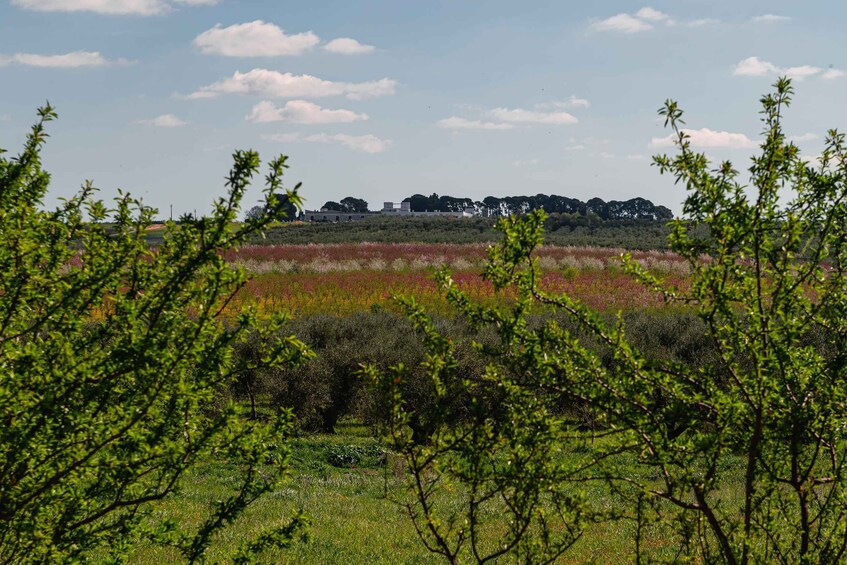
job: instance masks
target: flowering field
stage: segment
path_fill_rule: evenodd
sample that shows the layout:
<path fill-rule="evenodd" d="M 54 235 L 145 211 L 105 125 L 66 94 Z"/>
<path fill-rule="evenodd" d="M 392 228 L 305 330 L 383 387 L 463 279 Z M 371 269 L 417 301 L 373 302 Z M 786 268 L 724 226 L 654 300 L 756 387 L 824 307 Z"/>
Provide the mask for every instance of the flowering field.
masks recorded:
<path fill-rule="evenodd" d="M 413 296 L 431 312 L 446 314 L 452 311 L 438 294 L 433 278 L 433 270 L 442 266 L 449 267 L 457 284 L 477 299 L 489 303 L 507 300 L 508 295 L 495 294 L 491 286 L 479 276 L 486 258 L 486 245 L 416 244 L 349 244 L 270 246 L 252 246 L 228 253 L 226 259 L 251 271 L 253 279 L 240 291 L 237 302 L 256 305 L 263 310 L 286 310 L 297 316 L 325 313 L 343 315 L 375 308 L 393 308 L 392 295 Z M 544 275 L 542 285 L 546 290 L 569 293 L 595 309 L 609 311 L 661 306 L 660 298 L 621 271 L 619 257 L 624 250 L 594 247 L 542 247 L 537 254 Z M 685 284 L 688 265 L 669 252 L 634 252 L 634 258 L 673 284 Z"/>

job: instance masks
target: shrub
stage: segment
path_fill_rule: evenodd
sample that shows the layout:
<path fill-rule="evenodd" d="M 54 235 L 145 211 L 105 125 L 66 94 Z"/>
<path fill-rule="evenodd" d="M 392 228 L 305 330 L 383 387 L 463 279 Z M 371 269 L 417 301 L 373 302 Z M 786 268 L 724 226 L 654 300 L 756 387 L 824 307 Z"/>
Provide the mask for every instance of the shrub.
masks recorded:
<path fill-rule="evenodd" d="M 188 561 L 201 560 L 213 534 L 238 517 L 246 507 L 276 485 L 286 467 L 286 451 L 268 448 L 280 441 L 290 428 L 290 415 L 282 410 L 268 423 L 246 420 L 237 404 L 215 405 L 215 392 L 229 385 L 245 367 L 233 360 L 232 350 L 250 332 L 256 332 L 261 367 L 289 366 L 310 354 L 299 340 L 280 333 L 282 318 L 261 322 L 247 310 L 229 325 L 220 318 L 221 310 L 246 279 L 244 272 L 229 267 L 218 252 L 243 242 L 266 225 L 260 220 L 238 227 L 234 223 L 243 195 L 260 164 L 256 152 L 235 152 L 226 196 L 216 202 L 211 216 L 169 223 L 160 246 L 149 249 L 144 234 L 156 212 L 123 194 L 112 209 L 95 197 L 91 182 L 52 212 L 42 208 L 50 177 L 40 167 L 40 150 L 46 138 L 44 124 L 56 116 L 50 106 L 43 108 L 22 152 L 14 159 L 0 158 L 0 451 L 0 562 L 76 562 L 99 556 L 121 562 L 138 539 L 177 547 Z M 175 493 L 188 468 L 211 459 L 235 462 L 238 472 L 234 492 L 216 504 L 197 526 L 148 519 L 151 503 Z M 305 522 L 301 516 L 246 543 L 235 558 L 242 563 L 267 545 L 285 545 Z M 271 162 L 267 192 L 280 189 L 285 156 Z"/>
<path fill-rule="evenodd" d="M 710 563 L 837 563 L 847 557 L 847 373 L 844 369 L 847 334 L 847 151 L 844 136 L 832 130 L 814 167 L 784 137 L 781 118 L 793 95 L 789 80 L 780 78 L 773 93 L 762 97 L 763 140 L 760 155 L 751 159 L 749 185 L 738 180 L 739 174 L 728 161 L 713 167 L 704 155 L 693 152 L 677 104 L 669 100 L 660 112 L 674 133 L 679 155 L 655 157 L 654 164 L 688 189 L 683 219 L 671 223 L 670 249 L 687 260 L 692 286 L 676 289 L 629 259 L 627 270 L 669 301 L 693 305 L 712 348 L 664 346 L 669 360 L 656 363 L 638 330 L 621 319 L 611 324 L 567 295 L 546 293 L 538 289 L 539 269 L 533 253 L 542 240 L 543 213 L 500 222 L 503 240 L 491 250 L 486 276 L 497 288 L 515 287 L 518 298 L 509 310 L 475 305 L 443 271 L 438 279 L 448 299 L 474 327 L 495 326 L 503 346 L 486 368 L 484 387 L 462 378 L 453 345 L 411 299 L 404 303 L 427 348 L 425 367 L 436 390 L 436 425 L 427 445 L 411 441 L 400 366 L 384 375 L 371 366 L 366 371 L 393 400 L 388 432 L 412 476 L 405 505 L 425 545 L 450 561 L 495 559 L 506 554 L 523 562 L 552 562 L 578 540 L 589 521 L 626 518 L 635 522 L 635 561 L 656 557 L 639 540 L 647 519 L 659 520 L 666 540 L 675 544 L 674 559 Z M 587 404 L 598 418 L 600 433 L 575 434 L 558 410 L 562 395 Z M 613 490 L 621 502 L 614 508 L 592 508 L 580 494 L 583 485 L 600 482 Z M 537 302 L 562 311 L 580 328 L 579 334 L 553 319 L 536 328 L 526 322 Z M 483 538 L 486 512 L 508 516 L 509 529 L 494 545 Z M 470 416 L 459 426 L 449 424 L 454 413 L 451 401 L 459 393 L 470 397 Z M 465 494 L 463 508 L 442 504 L 441 492 L 459 488 Z M 600 354 L 578 337 L 587 332 L 602 345 Z M 487 407 L 493 390 L 500 394 L 498 413 Z M 644 475 L 620 464 L 627 460 L 651 471 Z M 678 331 L 659 328 L 659 346 Z"/>

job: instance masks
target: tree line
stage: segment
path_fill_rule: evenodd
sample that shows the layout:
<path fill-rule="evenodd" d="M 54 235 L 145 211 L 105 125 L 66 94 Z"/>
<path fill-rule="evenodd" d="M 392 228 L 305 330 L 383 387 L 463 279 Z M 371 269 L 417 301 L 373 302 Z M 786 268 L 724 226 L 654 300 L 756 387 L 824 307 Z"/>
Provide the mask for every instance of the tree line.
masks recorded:
<path fill-rule="evenodd" d="M 606 201 L 596 197 L 584 202 L 578 199 L 563 196 L 539 194 L 532 196 L 508 196 L 504 197 L 488 196 L 481 200 L 443 195 L 433 193 L 429 197 L 418 193 L 406 198 L 402 202 L 410 202 L 412 211 L 417 212 L 431 211 L 446 212 L 460 212 L 472 209 L 474 215 L 486 217 L 505 217 L 527 213 L 536 210 L 542 210 L 548 214 L 564 214 L 598 218 L 602 220 L 627 220 L 631 219 L 665 221 L 673 218 L 673 212 L 668 208 L 639 197 L 623 201 Z M 327 201 L 321 208 L 344 213 L 363 213 L 369 211 L 368 202 L 360 198 L 346 197 L 339 202 Z"/>

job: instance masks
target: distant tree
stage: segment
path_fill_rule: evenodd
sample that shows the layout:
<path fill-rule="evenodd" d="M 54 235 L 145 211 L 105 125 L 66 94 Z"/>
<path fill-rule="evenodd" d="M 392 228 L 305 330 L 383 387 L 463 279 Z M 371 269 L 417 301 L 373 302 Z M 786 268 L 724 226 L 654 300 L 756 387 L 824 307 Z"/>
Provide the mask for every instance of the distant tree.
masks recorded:
<path fill-rule="evenodd" d="M 349 213 L 368 213 L 368 202 L 362 199 L 353 197 L 345 197 L 340 202 L 341 211 Z"/>
<path fill-rule="evenodd" d="M 298 209 L 295 203 L 290 199 L 288 194 L 284 193 L 273 193 L 268 198 L 266 205 L 266 213 L 270 216 L 273 221 L 287 222 L 296 220 L 298 215 Z"/>
<path fill-rule="evenodd" d="M 257 205 L 252 207 L 245 212 L 245 220 L 250 221 L 257 221 L 264 217 L 266 211 L 265 206 Z"/>
<path fill-rule="evenodd" d="M 322 210 L 333 211 L 342 211 L 342 205 L 335 201 L 326 201 L 321 208 Z"/>

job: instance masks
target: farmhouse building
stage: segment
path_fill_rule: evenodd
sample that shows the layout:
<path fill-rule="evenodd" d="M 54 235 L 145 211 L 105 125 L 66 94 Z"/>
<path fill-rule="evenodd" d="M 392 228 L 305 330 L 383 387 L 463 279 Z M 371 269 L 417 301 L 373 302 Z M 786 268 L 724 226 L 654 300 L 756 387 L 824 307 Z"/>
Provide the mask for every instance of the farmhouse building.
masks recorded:
<path fill-rule="evenodd" d="M 322 209 L 318 211 L 305 211 L 302 218 L 306 222 L 343 222 L 358 221 L 377 216 L 402 217 L 442 217 L 467 218 L 475 216 L 473 208 L 468 208 L 463 211 L 453 212 L 429 211 L 411 211 L 411 202 L 399 202 L 399 206 L 393 202 L 384 202 L 383 208 L 377 212 L 356 213 Z"/>

